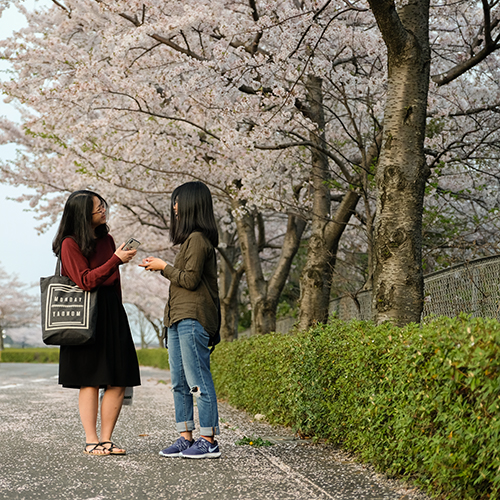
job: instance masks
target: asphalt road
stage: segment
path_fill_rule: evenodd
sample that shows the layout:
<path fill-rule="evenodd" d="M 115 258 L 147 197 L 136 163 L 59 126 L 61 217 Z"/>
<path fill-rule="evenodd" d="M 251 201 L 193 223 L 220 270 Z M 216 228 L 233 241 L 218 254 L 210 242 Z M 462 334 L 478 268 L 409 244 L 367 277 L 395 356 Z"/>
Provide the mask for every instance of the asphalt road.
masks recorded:
<path fill-rule="evenodd" d="M 141 367 L 143 385 L 135 390 L 132 406 L 124 406 L 113 439 L 129 453 L 125 456 L 94 457 L 83 454 L 84 439 L 77 408 L 78 391 L 61 388 L 57 383 L 57 365 L 0 363 L 0 499 L 52 500 L 165 499 L 278 499 L 406 500 L 428 498 L 415 489 L 375 473 L 368 467 L 359 464 L 350 456 L 329 445 L 298 440 L 289 429 L 274 427 L 258 421 L 224 403 L 220 404 L 221 432 L 219 439 L 222 455 L 220 459 L 191 460 L 159 457 L 158 451 L 176 439 L 168 371 Z M 268 447 L 239 446 L 234 443 L 243 437 L 262 437 L 276 444 Z"/>

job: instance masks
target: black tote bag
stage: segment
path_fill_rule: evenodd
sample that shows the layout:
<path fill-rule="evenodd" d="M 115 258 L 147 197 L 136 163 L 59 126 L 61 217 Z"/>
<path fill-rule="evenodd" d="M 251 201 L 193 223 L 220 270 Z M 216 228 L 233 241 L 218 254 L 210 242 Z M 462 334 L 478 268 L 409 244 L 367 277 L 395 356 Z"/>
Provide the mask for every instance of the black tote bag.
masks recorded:
<path fill-rule="evenodd" d="M 40 278 L 41 300 L 42 340 L 47 345 L 81 345 L 93 343 L 95 339 L 95 335 L 97 315 L 97 290 L 91 292 L 83 290 L 67 277 L 61 276 L 60 269 L 61 261 L 58 255 L 55 276 Z"/>

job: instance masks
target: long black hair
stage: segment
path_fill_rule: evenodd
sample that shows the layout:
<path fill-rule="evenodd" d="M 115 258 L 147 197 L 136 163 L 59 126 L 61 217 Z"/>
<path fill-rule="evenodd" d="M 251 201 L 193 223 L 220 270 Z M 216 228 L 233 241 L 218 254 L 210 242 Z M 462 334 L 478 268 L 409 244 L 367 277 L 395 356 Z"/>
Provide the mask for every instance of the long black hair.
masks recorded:
<path fill-rule="evenodd" d="M 60 254 L 63 239 L 68 236 L 72 236 L 78 244 L 83 255 L 88 258 L 95 249 L 96 239 L 107 235 L 109 231 L 107 224 L 101 224 L 94 230 L 92 226 L 92 219 L 94 207 L 94 197 L 97 197 L 106 208 L 108 207 L 107 203 L 101 196 L 94 192 L 87 190 L 80 190 L 72 193 L 66 202 L 58 231 L 53 241 L 52 248 L 55 255 Z"/>
<path fill-rule="evenodd" d="M 218 247 L 218 232 L 214 214 L 212 198 L 209 188 L 202 182 L 198 181 L 188 182 L 178 187 L 172 192 L 171 207 L 171 213 L 170 236 L 172 241 L 175 245 L 184 243 L 191 233 L 195 231 L 200 231 L 207 237 L 214 247 Z M 175 213 L 174 206 L 177 202 L 177 216 Z"/>

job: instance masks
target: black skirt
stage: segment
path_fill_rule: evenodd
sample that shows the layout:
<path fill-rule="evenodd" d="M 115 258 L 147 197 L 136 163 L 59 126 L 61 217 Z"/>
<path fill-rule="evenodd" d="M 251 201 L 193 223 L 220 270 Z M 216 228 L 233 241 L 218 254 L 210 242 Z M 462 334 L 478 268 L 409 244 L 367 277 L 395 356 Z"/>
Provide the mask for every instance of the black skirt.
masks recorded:
<path fill-rule="evenodd" d="M 140 386 L 140 377 L 138 361 L 126 313 L 114 286 L 99 287 L 98 296 L 98 314 L 96 340 L 94 344 L 81 346 L 61 346 L 59 362 L 59 384 L 69 388 L 79 388 L 83 386 L 105 387 L 109 386 L 124 387 Z"/>

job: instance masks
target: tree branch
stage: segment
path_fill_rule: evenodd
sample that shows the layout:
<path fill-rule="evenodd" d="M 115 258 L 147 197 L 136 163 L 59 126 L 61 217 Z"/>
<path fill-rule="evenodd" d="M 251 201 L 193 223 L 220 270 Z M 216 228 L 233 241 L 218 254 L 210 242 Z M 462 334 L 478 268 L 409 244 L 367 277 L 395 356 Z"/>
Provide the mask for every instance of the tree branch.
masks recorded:
<path fill-rule="evenodd" d="M 254 0 L 249 0 L 250 7 L 252 10 L 252 17 L 255 22 L 258 22 L 259 18 L 259 15 L 257 9 L 256 1 Z"/>
<path fill-rule="evenodd" d="M 69 18 L 71 18 L 71 10 L 62 4 L 58 1 L 56 0 L 52 0 L 53 3 L 62 9 L 67 13 Z"/>
<path fill-rule="evenodd" d="M 382 35 L 384 41 L 391 56 L 402 52 L 408 40 L 408 33 L 402 23 L 396 10 L 395 4 L 393 0 L 367 0 L 370 6 Z"/>
<path fill-rule="evenodd" d="M 123 13 L 119 13 L 119 16 L 125 19 L 133 24 L 137 27 L 141 26 L 141 24 L 137 17 L 138 16 L 133 16 L 133 17 L 127 14 Z"/>
<path fill-rule="evenodd" d="M 449 83 L 465 73 L 488 57 L 491 53 L 500 48 L 500 44 L 494 43 L 490 45 L 487 45 L 479 52 L 474 56 L 470 58 L 466 61 L 443 73 L 431 77 L 432 81 L 439 86 Z"/>
<path fill-rule="evenodd" d="M 476 108 L 471 108 L 467 110 L 457 112 L 446 115 L 446 117 L 454 117 L 471 116 L 490 111 L 497 113 L 500 112 L 500 102 L 497 102 L 490 105 Z M 427 117 L 432 117 L 436 115 L 441 116 L 441 112 L 437 110 L 427 112 Z"/>
<path fill-rule="evenodd" d="M 202 61 L 207 61 L 207 58 L 201 56 L 188 49 L 185 49 L 177 44 L 166 38 L 162 36 L 157 34 L 149 35 L 149 36 L 159 42 L 170 47 L 171 48 L 179 52 L 189 56 L 197 60 Z"/>
<path fill-rule="evenodd" d="M 492 32 L 499 24 L 500 20 L 498 19 L 491 20 L 491 8 L 487 0 L 482 0 L 484 17 L 484 32 L 485 44 L 484 48 L 467 60 L 440 74 L 432 76 L 431 79 L 439 86 L 449 83 L 465 73 L 488 57 L 492 53 L 500 48 L 500 36 L 498 36 L 493 39 Z M 474 45 L 479 45 L 479 41 L 475 41 Z"/>
<path fill-rule="evenodd" d="M 179 52 L 201 61 L 206 61 L 207 59 L 197 54 L 189 49 L 189 45 L 187 49 L 182 47 L 168 39 L 158 34 L 153 34 L 149 36 L 158 42 L 167 46 Z M 133 24 L 137 27 L 141 26 L 144 21 L 145 15 L 145 9 L 143 5 L 142 20 L 142 24 L 139 20 L 136 15 L 132 16 L 125 13 L 119 13 L 119 16 L 125 19 Z"/>

